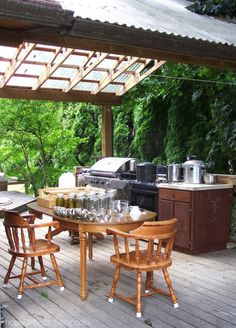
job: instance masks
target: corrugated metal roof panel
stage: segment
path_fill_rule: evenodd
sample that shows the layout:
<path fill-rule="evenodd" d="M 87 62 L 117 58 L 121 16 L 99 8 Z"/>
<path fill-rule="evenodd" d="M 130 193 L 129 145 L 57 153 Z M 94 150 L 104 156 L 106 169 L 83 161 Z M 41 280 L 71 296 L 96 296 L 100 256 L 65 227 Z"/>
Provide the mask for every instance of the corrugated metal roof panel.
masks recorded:
<path fill-rule="evenodd" d="M 11 86 L 24 87 L 31 87 L 37 82 L 37 78 L 33 78 L 19 77 L 14 77 L 14 76 L 8 81 L 7 86 Z"/>
<path fill-rule="evenodd" d="M 30 61 L 38 62 L 41 63 L 45 63 L 51 61 L 54 56 L 54 53 L 52 52 L 47 52 L 35 50 L 33 50 L 27 57 L 26 59 Z"/>
<path fill-rule="evenodd" d="M 115 82 L 126 82 L 130 79 L 130 75 L 128 74 L 121 74 L 121 75 L 117 77 L 114 81 Z M 131 75 L 132 77 L 132 74 Z"/>
<path fill-rule="evenodd" d="M 110 84 L 104 88 L 103 92 L 111 93 L 115 93 L 119 91 L 123 88 L 122 86 L 113 84 L 112 83 Z"/>
<path fill-rule="evenodd" d="M 97 84 L 95 83 L 83 82 L 79 82 L 73 89 L 73 90 L 86 91 L 95 91 L 95 90 L 97 86 Z"/>
<path fill-rule="evenodd" d="M 42 88 L 60 89 L 63 89 L 67 86 L 68 82 L 66 81 L 58 80 L 54 79 L 50 79 L 46 81 L 42 86 Z"/>
<path fill-rule="evenodd" d="M 60 67 L 52 74 L 52 77 L 63 77 L 72 79 L 77 73 L 79 71 L 76 69 L 70 68 L 66 68 Z"/>
<path fill-rule="evenodd" d="M 28 64 L 22 63 L 19 67 L 16 72 L 18 74 L 22 74 L 37 75 L 35 76 L 40 75 L 45 68 L 45 66 L 44 65 L 40 65 Z"/>
<path fill-rule="evenodd" d="M 138 69 L 142 64 L 140 63 L 134 63 L 134 64 L 130 66 L 129 71 L 134 71 Z"/>
<path fill-rule="evenodd" d="M 96 20 L 103 22 L 108 22 L 112 24 L 126 25 L 128 27 L 140 28 L 146 30 L 157 31 L 163 33 L 178 35 L 184 37 L 206 40 L 211 42 L 232 44 L 236 46 L 236 24 L 230 24 L 215 18 L 196 14 L 186 9 L 186 6 L 190 5 L 190 1 L 180 0 L 151 0 L 147 1 L 139 0 L 102 0 L 98 1 L 90 0 L 59 0 L 63 8 L 74 11 L 74 16 Z"/>
<path fill-rule="evenodd" d="M 71 55 L 65 60 L 64 64 L 73 65 L 81 66 L 83 63 L 86 57 L 84 56 L 75 55 Z"/>
<path fill-rule="evenodd" d="M 97 67 L 99 68 L 112 69 L 116 63 L 117 62 L 116 60 L 108 59 L 104 59 Z"/>
<path fill-rule="evenodd" d="M 100 80 L 104 78 L 107 74 L 106 72 L 98 71 L 93 71 L 89 73 L 86 77 L 86 79 L 95 80 Z"/>

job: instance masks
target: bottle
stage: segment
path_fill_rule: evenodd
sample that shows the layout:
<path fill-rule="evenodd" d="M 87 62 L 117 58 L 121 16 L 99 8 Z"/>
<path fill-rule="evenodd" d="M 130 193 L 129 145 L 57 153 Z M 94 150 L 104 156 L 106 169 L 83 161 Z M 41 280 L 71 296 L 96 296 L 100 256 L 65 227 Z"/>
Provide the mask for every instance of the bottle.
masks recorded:
<path fill-rule="evenodd" d="M 65 202 L 64 195 L 62 194 L 57 194 L 56 199 L 56 206 L 64 207 L 65 206 Z"/>
<path fill-rule="evenodd" d="M 75 208 L 76 205 L 75 200 L 75 193 L 68 193 L 67 204 L 66 204 L 67 206 L 65 207 L 70 208 Z"/>
<path fill-rule="evenodd" d="M 78 208 L 85 208 L 85 200 L 84 202 L 85 198 L 85 194 L 83 193 L 78 193 L 76 194 L 75 203 L 76 204 L 75 207 Z"/>
<path fill-rule="evenodd" d="M 110 190 L 107 190 L 106 199 L 106 210 L 107 214 L 111 215 L 112 214 L 113 202 L 115 198 L 116 194 L 116 190 L 112 189 L 108 189 Z"/>

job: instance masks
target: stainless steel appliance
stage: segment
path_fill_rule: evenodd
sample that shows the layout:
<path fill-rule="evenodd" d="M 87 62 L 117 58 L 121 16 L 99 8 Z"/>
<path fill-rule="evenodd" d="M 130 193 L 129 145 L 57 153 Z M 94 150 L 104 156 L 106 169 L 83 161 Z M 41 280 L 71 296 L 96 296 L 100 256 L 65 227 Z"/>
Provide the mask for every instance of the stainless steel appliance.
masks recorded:
<path fill-rule="evenodd" d="M 140 163 L 136 165 L 136 176 L 138 181 L 150 182 L 154 182 L 156 179 L 157 167 L 155 164 L 147 162 L 143 163 Z"/>
<path fill-rule="evenodd" d="M 183 173 L 182 164 L 169 164 L 167 167 L 167 178 L 168 182 L 178 182 L 183 180 Z"/>
<path fill-rule="evenodd" d="M 203 175 L 206 171 L 206 165 L 203 161 L 194 159 L 192 160 L 187 160 L 184 164 L 183 162 L 182 166 L 184 170 L 184 183 L 193 184 L 198 184 L 203 182 Z"/>
<path fill-rule="evenodd" d="M 134 167 L 133 161 L 135 160 L 134 158 L 130 158 L 110 157 L 106 157 L 98 161 L 91 167 L 90 174 L 94 176 L 101 176 L 108 177 L 117 178 L 123 173 L 130 171 L 130 166 Z"/>
<path fill-rule="evenodd" d="M 136 180 L 137 177 L 135 169 L 138 165 L 135 158 L 127 158 L 109 157 L 98 161 L 91 167 L 90 172 L 84 175 L 85 183 L 98 187 L 106 189 L 117 189 L 116 198 L 129 200 L 129 205 L 138 205 L 139 207 L 157 212 L 158 200 L 158 188 L 155 181 L 156 177 L 156 165 L 152 165 L 152 173 L 148 172 L 148 174 L 143 176 L 147 180 L 151 180 L 152 182 Z M 155 170 L 153 170 L 154 166 L 155 166 Z"/>
<path fill-rule="evenodd" d="M 136 172 L 134 171 L 135 167 L 135 159 L 133 158 L 106 157 L 100 160 L 94 164 L 91 168 L 89 173 L 84 175 L 85 183 L 94 186 L 106 189 L 117 189 L 118 195 L 117 193 L 117 198 L 124 199 L 128 199 L 129 195 L 129 181 L 136 178 Z"/>
<path fill-rule="evenodd" d="M 158 164 L 157 167 L 157 178 L 163 178 L 167 179 L 167 167 L 166 165 L 162 165 Z"/>

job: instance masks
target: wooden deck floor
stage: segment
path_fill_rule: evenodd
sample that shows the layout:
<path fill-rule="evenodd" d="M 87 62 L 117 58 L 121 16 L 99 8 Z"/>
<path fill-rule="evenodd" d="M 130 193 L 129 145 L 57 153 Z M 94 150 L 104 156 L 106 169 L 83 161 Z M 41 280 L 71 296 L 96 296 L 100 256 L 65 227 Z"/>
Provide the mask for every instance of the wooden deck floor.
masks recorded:
<path fill-rule="evenodd" d="M 7 307 L 4 313 L 6 320 L 6 327 L 93 327 L 97 328 L 104 327 L 120 328 L 129 327 L 141 328 L 149 326 L 159 328 L 188 328 L 192 327 L 211 328 L 215 327 L 226 328 L 236 328 L 236 248 L 194 256 L 187 255 L 177 252 L 173 252 L 173 264 L 169 271 L 175 291 L 178 297 L 180 308 L 174 309 L 170 301 L 162 296 L 147 297 L 143 301 L 143 318 L 136 319 L 134 307 L 116 299 L 111 305 L 107 300 L 107 295 L 111 285 L 114 266 L 109 261 L 109 257 L 113 252 L 112 240 L 107 237 L 94 243 L 94 259 L 88 262 L 88 299 L 84 302 L 79 299 L 79 245 L 70 245 L 67 232 L 55 237 L 54 241 L 61 245 L 61 252 L 56 254 L 61 273 L 65 284 L 65 289 L 62 293 L 57 286 L 31 290 L 27 290 L 21 301 L 16 298 L 18 280 L 11 280 L 10 287 L 6 289 L 0 288 L 0 299 Z M 9 255 L 7 251 L 7 242 L 2 224 L 0 222 L 0 280 L 1 286 L 9 260 Z M 134 274 L 123 272 L 119 285 L 120 290 L 130 292 L 135 285 Z M 158 273 L 154 276 L 161 286 L 165 286 L 162 275 Z M 45 261 L 50 276 L 51 271 L 49 261 Z M 21 263 L 17 262 L 18 267 L 13 271 L 18 273 Z"/>

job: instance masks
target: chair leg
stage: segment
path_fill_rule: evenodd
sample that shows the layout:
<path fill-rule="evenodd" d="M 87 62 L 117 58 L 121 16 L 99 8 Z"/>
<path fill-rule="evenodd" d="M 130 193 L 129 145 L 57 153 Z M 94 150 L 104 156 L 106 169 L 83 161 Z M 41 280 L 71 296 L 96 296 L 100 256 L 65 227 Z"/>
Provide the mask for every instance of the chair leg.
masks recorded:
<path fill-rule="evenodd" d="M 61 277 L 58 267 L 54 254 L 50 254 L 51 261 L 56 275 L 58 284 L 60 288 L 61 291 L 65 290 L 64 289 L 64 287 Z"/>
<path fill-rule="evenodd" d="M 177 300 L 177 298 L 174 292 L 171 282 L 167 269 L 162 269 L 163 273 L 164 276 L 168 287 L 169 288 L 170 296 L 172 300 L 174 307 L 174 308 L 178 308 L 179 306 Z"/>
<path fill-rule="evenodd" d="M 145 293 L 149 293 L 150 290 L 153 286 L 153 271 L 150 271 L 146 273 L 146 278 L 145 289 Z"/>
<path fill-rule="evenodd" d="M 45 280 L 47 279 L 46 274 L 45 268 L 43 262 L 42 256 L 38 256 L 38 258 L 39 262 L 42 275 L 44 281 Z"/>
<path fill-rule="evenodd" d="M 35 259 L 33 256 L 31 259 L 31 269 L 34 270 L 35 270 Z"/>
<path fill-rule="evenodd" d="M 22 295 L 24 290 L 24 281 L 26 274 L 28 259 L 29 258 L 24 258 L 23 261 L 21 274 L 19 287 L 18 289 L 18 293 L 17 297 L 18 299 L 22 299 Z"/>
<path fill-rule="evenodd" d="M 142 272 L 138 271 L 137 274 L 137 292 L 136 309 L 136 317 L 140 317 L 142 316 L 141 309 L 142 305 L 141 304 L 141 295 L 142 279 Z"/>
<path fill-rule="evenodd" d="M 109 297 L 109 302 L 113 302 L 113 297 L 116 290 L 117 285 L 120 272 L 121 269 L 120 266 L 117 265 L 115 269 L 113 278 L 113 282 L 111 290 Z"/>
<path fill-rule="evenodd" d="M 3 286 L 3 287 L 7 287 L 7 284 L 9 280 L 11 273 L 13 267 L 16 259 L 16 256 L 13 255 L 11 259 L 7 273 L 4 279 Z"/>

